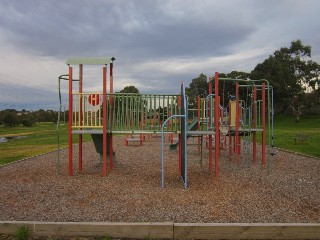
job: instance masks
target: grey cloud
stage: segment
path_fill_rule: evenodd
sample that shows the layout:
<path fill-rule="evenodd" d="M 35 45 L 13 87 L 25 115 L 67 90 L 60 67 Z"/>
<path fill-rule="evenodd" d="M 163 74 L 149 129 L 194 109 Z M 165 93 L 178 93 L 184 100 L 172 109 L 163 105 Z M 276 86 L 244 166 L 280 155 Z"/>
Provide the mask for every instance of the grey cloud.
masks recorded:
<path fill-rule="evenodd" d="M 0 51 L 3 55 L 1 71 L 6 72 L 5 65 L 10 65 L 9 69 L 14 69 L 16 55 L 22 54 L 24 59 L 41 58 L 50 59 L 53 64 L 58 65 L 71 56 L 113 56 L 117 58 L 114 71 L 116 76 L 124 83 L 131 80 L 141 86 L 141 90 L 146 92 L 173 93 L 179 90 L 179 81 L 184 80 L 187 84 L 202 72 L 242 70 L 248 71 L 280 47 L 289 45 L 291 41 L 300 38 L 304 44 L 310 44 L 316 61 L 320 59 L 318 20 L 319 1 L 315 0 L 270 0 L 266 1 L 246 0 L 200 0 L 90 0 L 63 0 L 59 1 L 45 0 L 1 0 L 0 15 Z M 244 52 L 247 53 L 256 49 L 269 49 L 264 52 L 241 58 L 236 57 L 233 62 L 215 60 L 213 66 L 200 62 L 210 60 L 210 58 L 226 57 L 230 59 Z M 63 72 L 51 70 L 37 78 L 37 83 L 52 81 L 41 77 L 55 78 Z M 32 89 L 27 88 L 23 96 L 31 103 L 45 103 L 33 97 Z M 28 85 L 28 81 L 19 75 L 16 80 L 11 80 L 10 84 L 21 83 Z M 26 71 L 30 67 L 34 71 L 34 66 L 26 61 Z M 48 93 L 51 102 L 56 103 L 56 98 Z M 9 54 L 13 48 L 12 56 L 7 59 L 4 53 Z M 192 62 L 200 63 L 193 67 Z M 43 63 L 50 69 L 50 64 Z M 172 64 L 171 68 L 165 64 Z M 8 80 L 0 76 L 1 80 Z"/>
<path fill-rule="evenodd" d="M 137 58 L 165 58 L 171 56 L 188 57 L 194 55 L 220 55 L 228 53 L 228 49 L 234 44 L 243 40 L 255 30 L 252 26 L 247 26 L 240 23 L 224 23 L 219 16 L 212 18 L 213 22 L 204 21 L 194 16 L 186 16 L 176 19 L 162 10 L 160 2 L 148 1 L 62 1 L 58 4 L 54 1 L 7 1 L 7 10 L 0 18 L 1 28 L 10 33 L 8 37 L 20 47 L 46 56 L 81 55 L 102 55 L 106 52 L 111 53 L 119 51 L 125 51 L 127 55 Z"/>

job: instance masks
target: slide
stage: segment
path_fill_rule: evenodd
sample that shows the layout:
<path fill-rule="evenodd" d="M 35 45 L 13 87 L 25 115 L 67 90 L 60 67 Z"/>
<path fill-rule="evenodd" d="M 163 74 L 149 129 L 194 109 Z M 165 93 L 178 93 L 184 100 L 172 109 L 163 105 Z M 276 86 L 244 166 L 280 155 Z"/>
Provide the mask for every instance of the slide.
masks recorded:
<path fill-rule="evenodd" d="M 192 121 L 192 122 L 188 124 L 188 131 L 194 131 L 198 129 L 198 119 L 196 116 Z M 169 148 L 171 149 L 169 150 L 176 150 L 177 148 L 178 142 L 180 141 L 176 141 L 175 143 L 170 144 Z M 191 136 L 187 136 L 188 139 Z"/>
<path fill-rule="evenodd" d="M 188 131 L 194 131 L 198 129 L 198 119 L 199 118 L 195 117 L 192 122 L 188 124 Z"/>

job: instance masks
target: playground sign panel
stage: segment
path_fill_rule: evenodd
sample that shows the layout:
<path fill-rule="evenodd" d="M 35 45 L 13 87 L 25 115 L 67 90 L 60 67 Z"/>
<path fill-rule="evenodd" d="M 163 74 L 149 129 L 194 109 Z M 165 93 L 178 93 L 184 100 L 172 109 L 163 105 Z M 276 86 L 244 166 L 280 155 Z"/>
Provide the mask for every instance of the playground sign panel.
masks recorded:
<path fill-rule="evenodd" d="M 100 98 L 99 94 L 93 94 L 89 95 L 88 101 L 91 105 L 96 106 L 100 104 Z"/>

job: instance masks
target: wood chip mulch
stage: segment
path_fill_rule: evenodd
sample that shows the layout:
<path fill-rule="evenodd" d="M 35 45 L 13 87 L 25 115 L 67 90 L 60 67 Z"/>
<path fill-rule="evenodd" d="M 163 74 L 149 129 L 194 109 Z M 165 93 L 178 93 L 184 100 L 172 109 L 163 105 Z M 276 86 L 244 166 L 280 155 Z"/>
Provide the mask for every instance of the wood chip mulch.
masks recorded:
<path fill-rule="evenodd" d="M 18 221 L 101 222 L 160 222 L 171 221 L 177 222 L 252 223 L 320 223 L 320 160 L 277 150 L 276 156 L 270 157 L 266 166 L 261 165 L 260 149 L 257 162 L 252 162 L 250 146 L 243 150 L 239 164 L 228 160 L 228 150 L 221 150 L 220 173 L 218 177 L 208 171 L 208 151 L 204 146 L 202 165 L 196 147 L 190 144 L 188 155 L 188 187 L 185 191 L 178 170 L 178 153 L 169 149 L 169 144 L 167 140 L 165 146 L 165 190 L 161 189 L 161 147 L 160 138 L 147 138 L 142 147 L 137 143 L 131 143 L 128 147 L 124 146 L 124 136 L 115 136 L 114 141 L 114 150 L 116 154 L 113 170 L 106 177 L 102 177 L 102 165 L 92 142 L 84 143 L 83 154 L 83 172 L 79 175 L 78 170 L 77 144 L 74 148 L 74 176 L 68 176 L 68 149 L 61 150 L 61 174 L 57 176 L 57 151 L 32 158 L 0 168 L 0 221 Z M 196 142 L 196 139 L 189 139 L 189 143 Z"/>

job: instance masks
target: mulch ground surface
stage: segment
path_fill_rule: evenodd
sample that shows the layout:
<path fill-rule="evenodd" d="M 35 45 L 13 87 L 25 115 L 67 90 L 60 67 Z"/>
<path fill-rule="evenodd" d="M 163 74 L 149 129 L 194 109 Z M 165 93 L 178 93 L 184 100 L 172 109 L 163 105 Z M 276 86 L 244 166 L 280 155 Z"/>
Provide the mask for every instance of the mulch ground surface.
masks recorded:
<path fill-rule="evenodd" d="M 203 146 L 202 164 L 195 145 L 188 145 L 188 186 L 185 191 L 178 169 L 178 152 L 170 150 L 167 139 L 165 145 L 165 189 L 161 189 L 161 139 L 149 137 L 140 147 L 137 142 L 124 147 L 124 136 L 116 136 L 114 140 L 114 149 L 116 156 L 112 170 L 106 177 L 102 177 L 102 164 L 92 142 L 85 142 L 83 149 L 83 173 L 78 173 L 78 153 L 77 145 L 74 146 L 74 176 L 68 176 L 68 149 L 60 150 L 60 175 L 57 175 L 57 151 L 32 158 L 0 168 L 0 221 L 30 221 L 91 222 L 95 221 L 118 222 L 171 222 L 258 223 L 268 222 L 273 223 L 320 223 L 320 160 L 280 151 L 273 157 L 269 157 L 266 165 L 262 167 L 260 149 L 258 149 L 258 160 L 253 163 L 250 145 L 242 150 L 240 162 L 228 161 L 228 150 L 221 150 L 219 165 L 220 170 L 218 178 L 208 171 L 208 150 Z M 195 143 L 196 139 L 189 138 L 189 143 Z"/>

